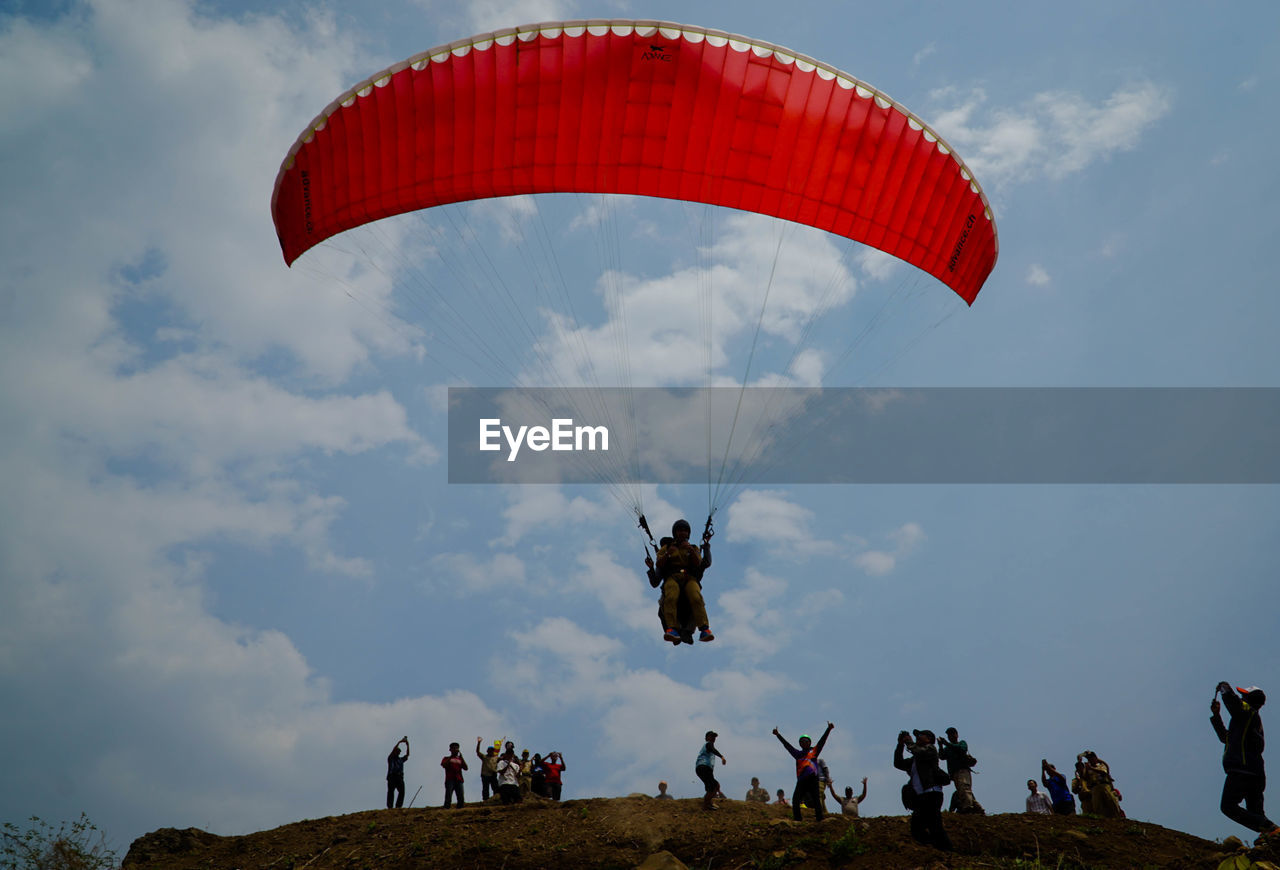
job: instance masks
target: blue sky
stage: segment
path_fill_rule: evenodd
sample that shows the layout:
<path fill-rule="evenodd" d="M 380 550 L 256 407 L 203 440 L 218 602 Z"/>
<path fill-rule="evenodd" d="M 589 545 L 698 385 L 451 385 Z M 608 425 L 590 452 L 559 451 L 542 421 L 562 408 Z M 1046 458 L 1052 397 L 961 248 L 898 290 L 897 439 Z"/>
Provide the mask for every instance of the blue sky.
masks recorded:
<path fill-rule="evenodd" d="M 556 0 L 322 6 L 103 0 L 0 11 L 0 151 L 0 263 L 0 744 L 8 748 L 0 817 L 72 818 L 85 810 L 120 846 L 154 828 L 198 826 L 226 835 L 381 805 L 385 754 L 403 733 L 412 738 L 408 788 L 437 803 L 447 743 L 508 735 L 524 748 L 564 752 L 566 797 L 652 792 L 661 778 L 682 798 L 697 794 L 692 762 L 705 729 L 719 731 L 726 793 L 791 786 L 790 761 L 769 732 L 776 725 L 791 738 L 836 722 L 826 752 L 839 787 L 869 776 L 868 814 L 899 812 L 891 751 L 898 729 L 957 726 L 980 762 L 974 790 L 989 811 L 1017 811 L 1042 756 L 1064 766 L 1087 747 L 1110 761 L 1130 816 L 1210 837 L 1244 833 L 1216 811 L 1222 776 L 1207 707 L 1217 680 L 1273 687 L 1280 495 L 1274 486 L 741 486 L 721 508 L 706 591 L 717 642 L 676 650 L 662 644 L 632 515 L 602 487 L 447 485 L 445 387 L 496 383 L 435 320 L 408 303 L 415 287 L 398 264 L 461 257 L 438 222 L 398 222 L 365 241 L 387 251 L 354 258 L 340 242 L 284 267 L 267 208 L 278 164 L 300 131 L 337 94 L 376 71 L 434 45 L 504 25 L 579 17 L 660 18 L 745 34 L 823 60 L 881 89 L 928 121 L 973 168 L 995 207 L 1002 257 L 974 307 L 838 240 L 792 231 L 752 383 L 808 384 L 849 346 L 860 318 L 898 290 L 891 320 L 825 383 L 888 386 L 1280 386 L 1274 265 L 1280 9 L 1269 3 L 897 4 L 578 3 Z M 636 384 L 695 379 L 698 359 L 655 351 L 687 298 L 696 248 L 674 246 L 687 212 L 629 201 L 615 215 L 623 256 L 605 265 L 588 255 L 595 200 L 536 204 L 504 202 L 451 212 L 512 276 L 523 268 L 514 234 L 542 225 L 563 253 L 567 285 L 587 303 L 575 328 L 592 348 L 608 346 L 607 286 L 628 301 Z M 709 254 L 724 307 L 709 346 L 715 383 L 741 381 L 757 284 L 778 228 L 725 213 Z M 641 489 L 654 529 L 707 513 L 706 486 Z M 814 314 L 814 289 L 834 274 L 837 301 L 803 364 L 787 369 L 798 320 Z M 537 309 L 526 314 L 566 384 L 578 377 Z M 531 381 L 540 374 L 521 346 L 496 343 L 506 365 Z M 694 335 L 675 330 L 676 347 L 698 349 Z"/>

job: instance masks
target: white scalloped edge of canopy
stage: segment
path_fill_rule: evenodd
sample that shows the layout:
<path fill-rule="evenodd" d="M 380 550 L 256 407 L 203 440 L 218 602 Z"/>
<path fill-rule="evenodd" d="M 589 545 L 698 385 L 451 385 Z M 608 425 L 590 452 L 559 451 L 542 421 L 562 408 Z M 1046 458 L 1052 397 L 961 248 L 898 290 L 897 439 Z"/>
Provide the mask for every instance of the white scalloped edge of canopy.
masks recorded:
<path fill-rule="evenodd" d="M 327 126 L 328 118 L 371 93 L 375 87 L 385 87 L 395 74 L 405 69 L 421 72 L 431 63 L 448 63 L 473 51 L 489 51 L 495 46 L 508 47 L 516 41 L 529 42 L 540 37 L 548 39 L 601 37 L 611 33 L 624 38 L 634 34 L 646 38 L 659 35 L 668 40 L 677 39 L 696 45 L 705 41 L 714 48 L 726 46 L 738 53 L 751 52 L 761 58 L 770 57 L 801 72 L 815 74 L 824 81 L 833 81 L 844 90 L 852 89 L 859 99 L 872 99 L 880 109 L 896 111 L 905 117 L 910 128 L 918 132 L 942 154 L 948 156 L 958 165 L 961 176 L 982 200 L 985 219 L 993 220 L 992 210 L 985 194 L 966 165 L 940 135 L 921 119 L 883 92 L 829 65 L 770 43 L 724 32 L 659 21 L 601 20 L 577 20 L 561 22 L 548 22 L 501 29 L 432 48 L 384 70 L 357 85 L 334 101 L 313 121 L 295 143 L 281 168 L 281 173 L 288 171 L 298 150 Z"/>

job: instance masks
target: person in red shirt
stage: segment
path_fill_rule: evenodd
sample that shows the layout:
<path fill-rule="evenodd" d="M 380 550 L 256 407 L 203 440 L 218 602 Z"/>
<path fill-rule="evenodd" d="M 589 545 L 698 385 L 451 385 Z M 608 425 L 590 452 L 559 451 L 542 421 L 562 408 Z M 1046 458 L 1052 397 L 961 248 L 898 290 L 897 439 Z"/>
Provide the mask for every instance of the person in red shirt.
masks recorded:
<path fill-rule="evenodd" d="M 460 746 L 457 742 L 449 744 L 450 754 L 442 759 L 441 766 L 445 771 L 445 787 L 444 808 L 450 808 L 452 798 L 456 793 L 458 809 L 465 806 L 463 780 L 463 771 L 468 769 L 467 763 L 460 750 Z"/>
<path fill-rule="evenodd" d="M 552 752 L 544 759 L 542 767 L 545 773 L 545 786 L 550 798 L 557 801 L 561 800 L 562 780 L 561 774 L 566 768 L 562 754 L 558 752 Z"/>

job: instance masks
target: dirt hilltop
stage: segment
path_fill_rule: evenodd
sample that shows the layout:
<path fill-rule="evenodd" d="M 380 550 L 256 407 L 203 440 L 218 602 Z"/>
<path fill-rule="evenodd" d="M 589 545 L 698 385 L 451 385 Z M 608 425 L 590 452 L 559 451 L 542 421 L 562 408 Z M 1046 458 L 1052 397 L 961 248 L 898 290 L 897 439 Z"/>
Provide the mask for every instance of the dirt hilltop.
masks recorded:
<path fill-rule="evenodd" d="M 1230 858 L 1239 868 L 1280 857 L 1262 849 L 1234 852 L 1228 846 L 1141 821 L 1011 814 L 987 816 L 943 816 L 956 850 L 948 855 L 912 842 L 905 816 L 850 820 L 836 815 L 817 825 L 807 811 L 805 821 L 793 824 L 788 809 L 723 800 L 718 811 L 704 812 L 699 799 L 660 801 L 644 796 L 552 802 L 535 799 L 515 806 L 469 804 L 464 810 L 420 809 L 376 810 L 299 822 L 243 836 L 219 836 L 195 829 L 161 829 L 139 838 L 131 845 L 122 867 L 170 870 L 287 870 L 438 868 L 489 868 L 511 870 L 543 870 L 547 868 L 711 868 L 715 870 L 801 870 L 805 868 L 1216 868 Z"/>

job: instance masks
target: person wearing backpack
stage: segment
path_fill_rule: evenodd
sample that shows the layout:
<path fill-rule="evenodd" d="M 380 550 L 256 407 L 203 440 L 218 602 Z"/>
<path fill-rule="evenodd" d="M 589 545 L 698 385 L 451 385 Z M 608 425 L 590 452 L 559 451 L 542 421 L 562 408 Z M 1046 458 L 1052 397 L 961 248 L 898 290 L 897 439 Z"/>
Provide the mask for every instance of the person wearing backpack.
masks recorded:
<path fill-rule="evenodd" d="M 976 765 L 976 761 L 969 753 L 966 741 L 960 740 L 956 727 L 949 727 L 946 731 L 946 739 L 939 739 L 939 758 L 946 762 L 948 773 L 955 787 L 949 807 L 951 812 L 985 815 L 985 811 L 972 792 L 972 768 Z"/>
<path fill-rule="evenodd" d="M 899 734 L 893 761 L 895 767 L 908 773 L 911 779 L 903 789 L 903 802 L 911 810 L 910 825 L 911 836 L 918 842 L 946 851 L 952 851 L 952 845 L 942 822 L 943 788 L 951 779 L 939 766 L 939 758 L 933 732 L 921 729 L 910 733 L 904 730 Z M 904 752 L 912 755 L 909 759 L 905 757 Z"/>

